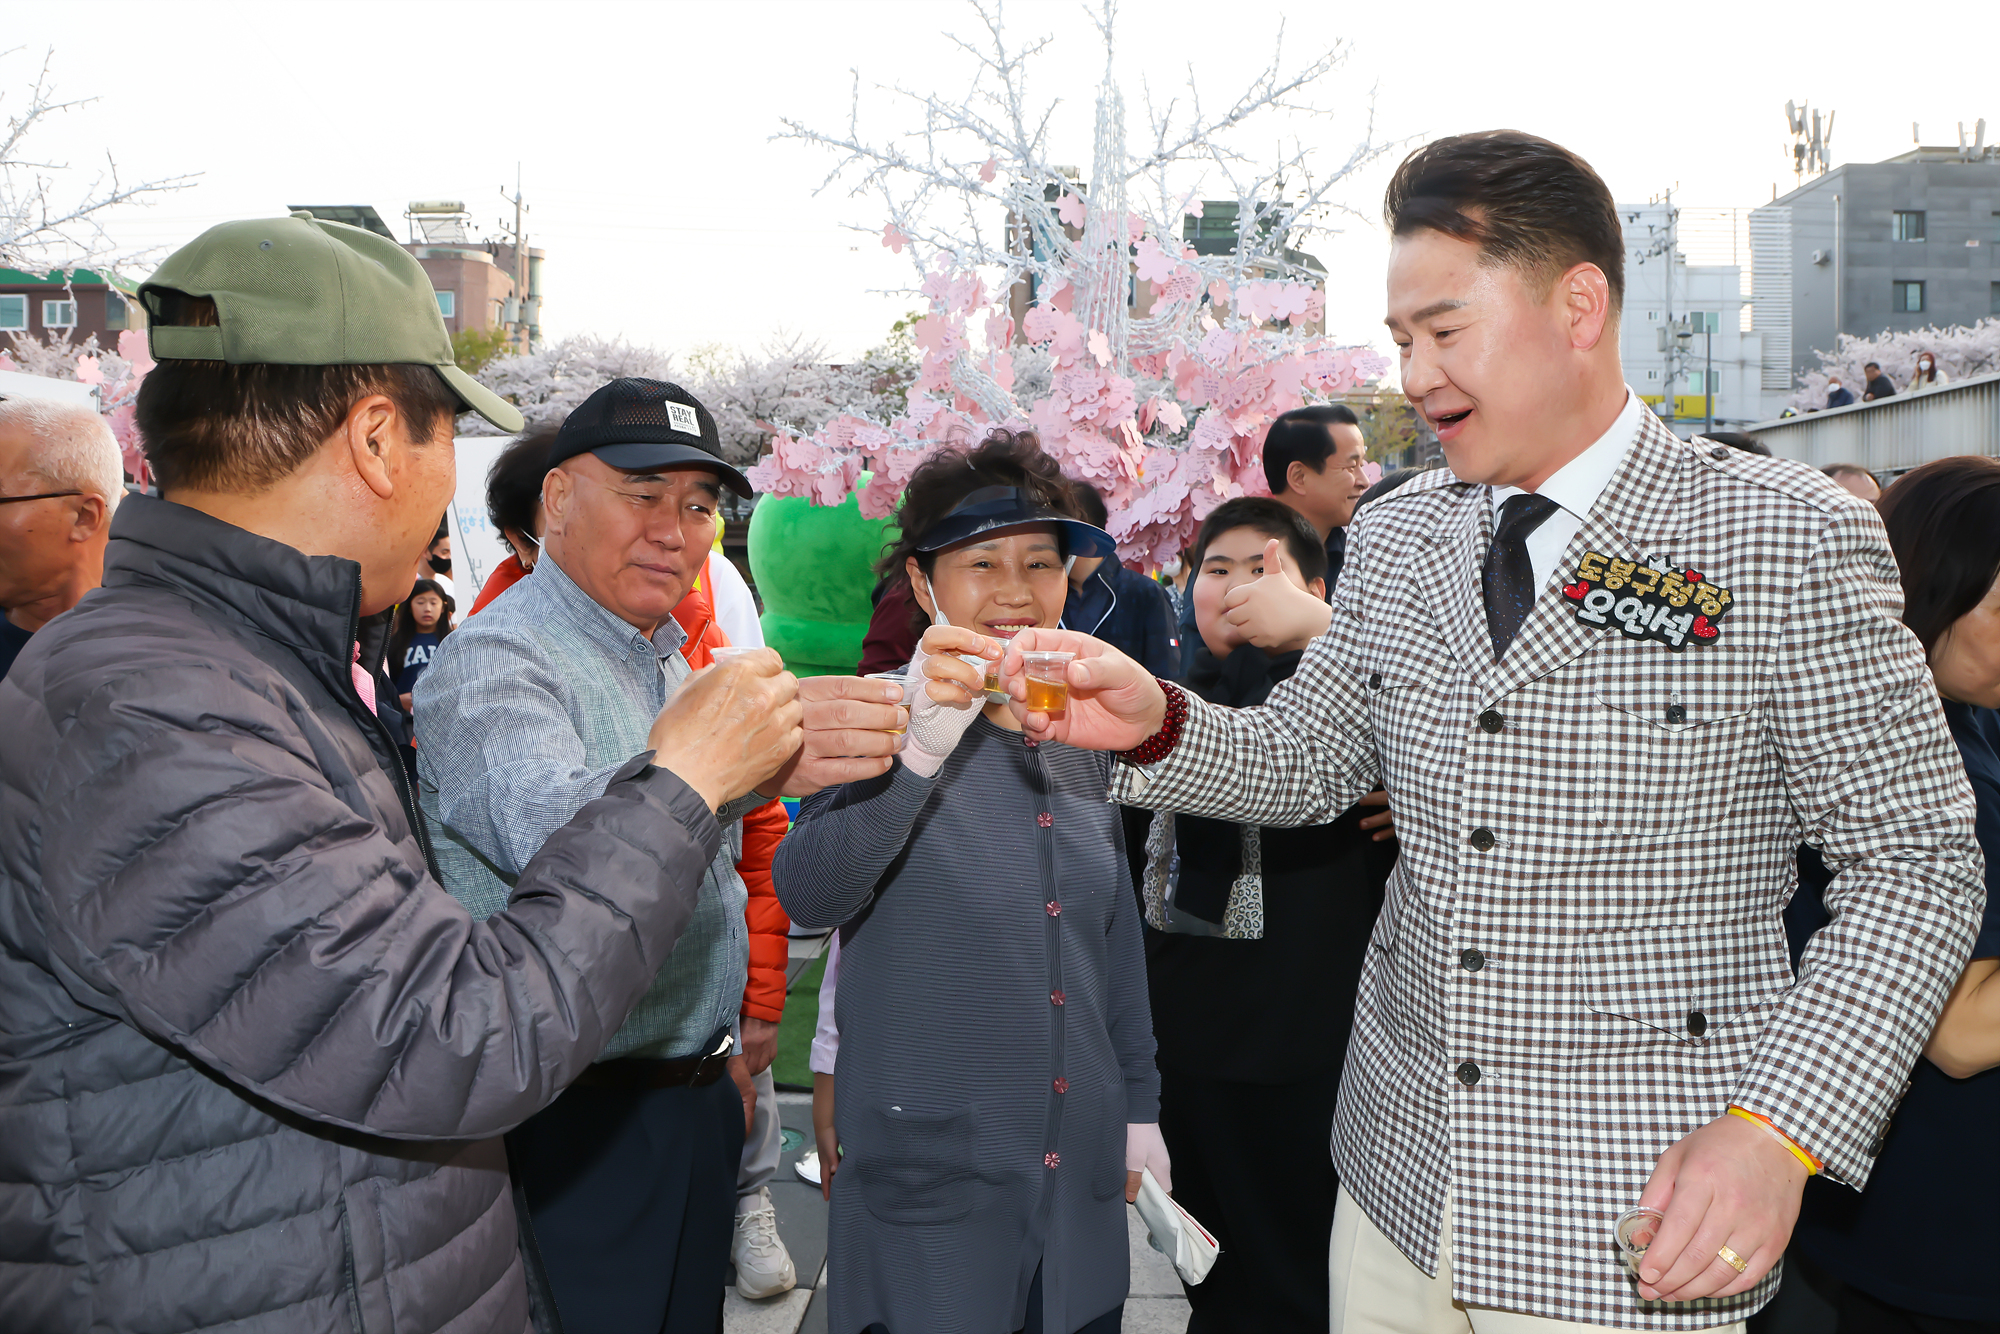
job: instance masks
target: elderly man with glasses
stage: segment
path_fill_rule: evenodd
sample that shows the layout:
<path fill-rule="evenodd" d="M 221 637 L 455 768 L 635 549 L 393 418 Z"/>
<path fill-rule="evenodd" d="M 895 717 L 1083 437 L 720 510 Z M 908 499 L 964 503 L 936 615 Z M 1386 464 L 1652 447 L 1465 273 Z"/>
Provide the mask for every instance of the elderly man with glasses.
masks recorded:
<path fill-rule="evenodd" d="M 0 678 L 4 678 L 31 635 L 100 584 L 111 514 L 124 491 L 119 447 L 101 416 L 86 406 L 19 398 L 0 401 L 0 613 Z"/>

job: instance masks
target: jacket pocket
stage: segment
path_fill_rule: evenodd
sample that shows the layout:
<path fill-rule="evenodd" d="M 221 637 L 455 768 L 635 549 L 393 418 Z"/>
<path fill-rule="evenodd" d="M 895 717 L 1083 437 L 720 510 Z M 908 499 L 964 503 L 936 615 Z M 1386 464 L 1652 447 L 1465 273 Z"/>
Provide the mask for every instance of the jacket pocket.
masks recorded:
<path fill-rule="evenodd" d="M 1774 918 L 1754 917 L 1605 932 L 1585 938 L 1577 953 L 1577 979 L 1584 1008 L 1597 1014 L 1625 1020 L 1651 1031 L 1646 1041 L 1667 1039 L 1684 1048 L 1715 1048 L 1748 1043 L 1757 1020 L 1793 984 L 1781 923 Z"/>
<path fill-rule="evenodd" d="M 1740 764 L 1761 730 L 1754 686 L 1748 665 L 1704 647 L 1673 656 L 1661 645 L 1614 645 L 1599 652 L 1592 697 L 1590 818 L 1607 833 L 1675 837 L 1716 827 L 1729 812 Z"/>
<path fill-rule="evenodd" d="M 869 1106 L 855 1119 L 858 1135 L 842 1134 L 843 1171 L 852 1170 L 867 1209 L 883 1222 L 894 1223 L 951 1223 L 969 1215 L 974 1203 L 973 1183 L 977 1180 L 975 1117 L 970 1107 L 944 1111 L 916 1111 L 897 1106 Z"/>

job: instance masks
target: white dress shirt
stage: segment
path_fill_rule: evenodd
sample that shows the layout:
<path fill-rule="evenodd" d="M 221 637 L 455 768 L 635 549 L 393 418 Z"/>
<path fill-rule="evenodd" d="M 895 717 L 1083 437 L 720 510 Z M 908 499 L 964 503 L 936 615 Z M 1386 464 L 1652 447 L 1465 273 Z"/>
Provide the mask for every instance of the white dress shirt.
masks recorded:
<path fill-rule="evenodd" d="M 1546 586 L 1562 555 L 1635 443 L 1644 414 L 1650 410 L 1629 387 L 1624 407 L 1606 432 L 1594 443 L 1547 479 L 1536 493 L 1556 502 L 1561 508 L 1550 515 L 1525 541 L 1538 590 Z M 1489 498 L 1496 528 L 1500 506 L 1510 497 L 1527 493 L 1516 487 L 1490 487 Z"/>

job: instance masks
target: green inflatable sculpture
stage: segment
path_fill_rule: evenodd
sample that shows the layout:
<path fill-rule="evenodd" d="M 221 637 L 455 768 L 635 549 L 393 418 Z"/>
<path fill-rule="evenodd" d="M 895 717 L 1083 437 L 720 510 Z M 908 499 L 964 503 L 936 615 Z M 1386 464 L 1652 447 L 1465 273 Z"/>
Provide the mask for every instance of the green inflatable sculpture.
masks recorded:
<path fill-rule="evenodd" d="M 766 496 L 754 508 L 746 539 L 751 572 L 765 609 L 760 621 L 767 644 L 781 654 L 787 668 L 797 676 L 853 673 L 861 659 L 863 642 L 873 609 L 870 598 L 877 576 L 872 571 L 893 531 L 892 521 L 862 519 L 856 496 L 850 495 L 840 506 L 815 506 L 807 498 Z"/>

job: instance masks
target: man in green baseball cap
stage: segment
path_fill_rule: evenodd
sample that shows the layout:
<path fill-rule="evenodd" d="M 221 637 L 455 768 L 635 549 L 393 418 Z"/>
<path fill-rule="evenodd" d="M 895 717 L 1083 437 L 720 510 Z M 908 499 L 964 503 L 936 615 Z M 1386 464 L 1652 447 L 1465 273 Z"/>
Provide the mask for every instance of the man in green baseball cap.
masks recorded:
<path fill-rule="evenodd" d="M 141 384 L 135 417 L 162 494 L 126 496 L 112 522 L 101 587 L 36 633 L 0 685 L 0 1145 L 0 1264 L 8 1334 L 111 1328 L 490 1330 L 521 1334 L 550 1322 L 534 1249 L 518 1235 L 501 1135 L 547 1105 L 596 1058 L 659 973 L 691 920 L 727 824 L 747 805 L 885 771 L 887 758 L 855 761 L 829 722 L 819 751 L 804 755 L 798 683 L 769 652 L 705 670 L 667 698 L 641 744 L 520 872 L 505 909 L 477 923 L 433 878 L 430 847 L 399 756 L 403 720 L 381 670 L 382 612 L 407 596 L 454 484 L 452 420 L 468 408 L 511 430 L 520 414 L 455 368 L 430 285 L 413 256 L 367 232 L 301 216 L 217 226 L 168 259 L 142 289 L 157 365 Z M 897 708 L 875 708 L 849 727 L 896 727 Z M 481 729 L 515 726 L 503 709 L 480 717 Z"/>

